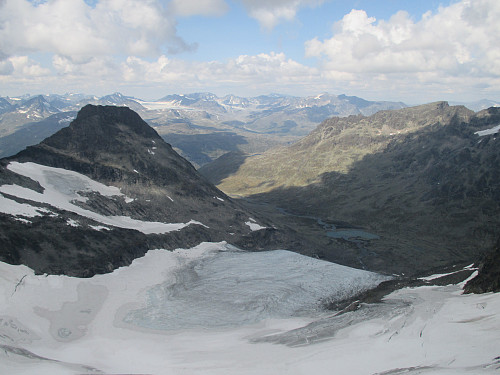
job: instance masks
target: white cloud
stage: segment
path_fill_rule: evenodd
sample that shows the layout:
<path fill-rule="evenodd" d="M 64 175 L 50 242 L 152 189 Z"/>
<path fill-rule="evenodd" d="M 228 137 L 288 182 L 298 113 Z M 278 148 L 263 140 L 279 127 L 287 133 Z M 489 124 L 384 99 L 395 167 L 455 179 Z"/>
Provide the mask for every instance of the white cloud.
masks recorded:
<path fill-rule="evenodd" d="M 123 79 L 131 83 L 140 81 L 161 84 L 171 90 L 182 92 L 187 92 L 201 90 L 212 90 L 226 93 L 244 90 L 262 93 L 262 90 L 274 91 L 276 87 L 281 87 L 282 91 L 286 91 L 291 85 L 303 85 L 307 83 L 311 83 L 314 77 L 320 78 L 317 69 L 307 67 L 287 58 L 283 53 L 265 53 L 254 56 L 241 55 L 226 62 L 187 62 L 162 56 L 155 61 L 151 62 L 135 57 L 129 57 L 126 62 L 122 64 Z"/>
<path fill-rule="evenodd" d="M 250 16 L 258 21 L 262 28 L 267 30 L 271 30 L 282 21 L 290 21 L 295 18 L 298 10 L 303 7 L 312 6 L 316 6 L 324 2 L 324 0 L 240 0 L 244 5 Z"/>
<path fill-rule="evenodd" d="M 452 92 L 455 87 L 466 87 L 474 82 L 489 85 L 498 85 L 500 74 L 500 3 L 496 0 L 464 0 L 446 7 L 442 7 L 434 14 L 428 12 L 418 21 L 413 20 L 406 12 L 399 12 L 386 21 L 378 22 L 362 10 L 353 10 L 334 26 L 334 36 L 322 41 L 316 38 L 306 42 L 306 57 L 321 57 L 325 76 L 349 76 L 354 84 L 388 80 L 394 84 L 414 86 L 420 84 L 434 84 L 442 90 L 449 85 Z"/>
<path fill-rule="evenodd" d="M 211 61 L 207 62 L 187 61 L 162 55 L 154 60 L 130 55 L 123 63 L 109 56 L 96 56 L 84 62 L 75 62 L 71 59 L 61 55 L 55 55 L 52 59 L 52 66 L 55 72 L 51 72 L 25 57 L 9 58 L 14 64 L 14 73 L 9 76 L 0 76 L 0 84 L 4 89 L 20 93 L 28 91 L 46 92 L 49 86 L 52 92 L 63 92 L 74 91 L 101 94 L 118 91 L 149 99 L 155 99 L 162 96 L 167 92 L 177 92 L 182 93 L 204 91 L 210 91 L 223 95 L 229 93 L 240 95 L 258 95 L 269 92 L 294 93 L 298 91 L 314 94 L 320 91 L 326 91 L 322 77 L 317 69 L 305 66 L 287 57 L 282 53 L 271 52 L 254 55 L 242 55 L 226 61 Z"/>
<path fill-rule="evenodd" d="M 0 51 L 9 56 L 25 54 L 40 51 L 53 53 L 70 58 L 75 62 L 86 63 L 91 57 L 115 54 L 130 54 L 142 56 L 158 55 L 166 50 L 175 51 L 191 48 L 176 35 L 175 18 L 162 7 L 160 0 L 101 0 L 91 6 L 83 0 L 51 0 L 35 4 L 31 3 L 26 0 L 4 0 L 0 5 Z"/>
<path fill-rule="evenodd" d="M 4 75 L 6 76 L 12 74 L 14 71 L 14 67 L 11 61 L 7 59 L 2 59 L 4 60 L 0 60 L 0 75 Z"/>
<path fill-rule="evenodd" d="M 192 16 L 196 15 L 211 16 L 220 16 L 224 14 L 228 11 L 227 3 L 223 0 L 171 0 L 170 6 L 174 13 L 179 16 Z"/>
<path fill-rule="evenodd" d="M 28 79 L 38 77 L 42 77 L 50 75 L 51 73 L 49 69 L 43 67 L 36 62 L 30 59 L 26 56 L 15 56 L 8 59 L 8 60 L 12 67 L 12 75 Z"/>
<path fill-rule="evenodd" d="M 226 61 L 187 61 L 172 57 L 169 53 L 192 49 L 177 35 L 175 17 L 196 15 L 218 16 L 228 9 L 225 0 L 164 0 L 40 0 L 35 4 L 26 0 L 0 0 L 0 85 L 4 91 L 73 91 L 101 94 L 117 91 L 152 98 L 158 93 L 175 92 L 212 91 L 219 94 L 231 93 L 249 95 L 276 92 L 298 95 L 308 95 L 326 91 L 360 96 L 369 99 L 401 100 L 414 103 L 436 100 L 476 100 L 480 98 L 500 95 L 500 2 L 496 0 L 463 0 L 427 13 L 418 21 L 405 12 L 398 12 L 388 19 L 379 21 L 362 10 L 353 10 L 333 26 L 331 38 L 309 40 L 305 45 L 306 57 L 317 59 L 318 67 L 311 67 L 290 59 L 283 53 L 270 52 L 252 55 L 240 55 Z M 281 21 L 294 19 L 301 7 L 314 6 L 326 0 L 239 0 L 246 8 L 249 15 L 257 19 L 264 28 L 271 29 Z"/>

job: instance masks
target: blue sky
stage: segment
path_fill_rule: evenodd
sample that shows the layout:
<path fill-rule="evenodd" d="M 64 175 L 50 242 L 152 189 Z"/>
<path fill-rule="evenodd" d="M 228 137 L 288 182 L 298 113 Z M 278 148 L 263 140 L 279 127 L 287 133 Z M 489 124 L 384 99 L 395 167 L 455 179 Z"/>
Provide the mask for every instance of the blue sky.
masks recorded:
<path fill-rule="evenodd" d="M 401 10 L 405 10 L 410 13 L 411 17 L 417 20 L 421 18 L 423 14 L 429 11 L 436 11 L 442 2 L 438 1 L 394 0 L 376 1 L 378 0 L 348 1 L 328 1 L 320 5 L 300 8 L 294 20 L 287 22 L 282 22 L 271 30 L 263 30 L 256 19 L 250 18 L 241 3 L 235 2 L 228 2 L 229 6 L 227 13 L 220 17 L 205 17 L 201 16 L 181 17 L 178 21 L 178 32 L 189 42 L 199 43 L 196 52 L 184 54 L 182 58 L 204 61 L 230 58 L 242 54 L 256 54 L 267 51 L 284 52 L 289 57 L 302 63 L 313 65 L 313 61 L 304 57 L 304 43 L 315 37 L 327 38 L 331 36 L 333 23 L 339 20 L 353 9 L 365 9 L 369 15 L 378 19 L 389 19 L 392 15 Z"/>
<path fill-rule="evenodd" d="M 500 2 L 496 0 L 356 0 L 6 0 L 0 0 L 0 96 L 13 96 L 21 94 L 80 92 L 101 95 L 117 91 L 145 99 L 156 99 L 167 94 L 209 91 L 221 96 L 230 93 L 243 96 L 254 96 L 272 92 L 301 96 L 315 95 L 322 92 L 352 95 L 374 100 L 400 100 L 409 103 L 420 103 L 438 100 L 471 101 L 486 98 L 500 100 Z"/>

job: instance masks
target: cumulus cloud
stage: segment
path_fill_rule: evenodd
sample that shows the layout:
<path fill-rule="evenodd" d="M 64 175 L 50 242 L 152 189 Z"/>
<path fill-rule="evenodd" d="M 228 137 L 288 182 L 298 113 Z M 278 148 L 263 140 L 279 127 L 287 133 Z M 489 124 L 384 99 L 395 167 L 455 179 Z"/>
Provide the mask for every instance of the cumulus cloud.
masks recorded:
<path fill-rule="evenodd" d="M 175 18 L 166 11 L 159 0 L 102 0 L 90 3 L 83 0 L 51 0 L 33 3 L 26 0 L 3 0 L 0 4 L 0 52 L 9 56 L 26 54 L 40 51 L 52 53 L 69 58 L 76 62 L 85 63 L 92 57 L 119 54 L 146 56 L 157 55 L 167 50 L 176 52 L 192 48 L 176 35 Z"/>
<path fill-rule="evenodd" d="M 248 11 L 249 15 L 257 20 L 263 29 L 271 30 L 282 21 L 290 21 L 295 18 L 298 10 L 303 7 L 312 6 L 316 6 L 324 2 L 324 0 L 240 0 Z"/>
<path fill-rule="evenodd" d="M 52 74 L 50 70 L 42 66 L 37 62 L 31 59 L 27 56 L 12 56 L 0 61 L 0 85 L 4 90 L 22 86 L 28 82 L 34 82 L 38 83 L 43 82 L 46 84 L 48 79 L 49 81 Z"/>
<path fill-rule="evenodd" d="M 498 79 L 500 75 L 500 22 L 500 3 L 496 0 L 464 0 L 446 7 L 441 7 L 435 14 L 428 12 L 417 22 L 405 12 L 396 13 L 388 20 L 379 22 L 362 10 L 353 10 L 334 26 L 332 38 L 324 40 L 312 39 L 305 44 L 306 56 L 322 58 L 325 75 L 333 76 L 344 75 L 353 80 L 366 81 L 367 77 L 383 80 L 406 77 L 406 83 L 413 81 L 450 85 L 454 82 L 461 82 L 465 79 Z"/>
<path fill-rule="evenodd" d="M 229 92 L 239 91 L 243 87 L 247 89 L 253 89 L 260 92 L 267 87 L 271 92 L 277 85 L 286 91 L 290 85 L 302 85 L 313 82 L 314 77 L 319 78 L 319 74 L 315 68 L 307 67 L 287 58 L 283 53 L 265 53 L 254 56 L 242 55 L 225 62 L 187 62 L 162 56 L 155 61 L 151 62 L 135 57 L 130 57 L 121 65 L 124 81 L 135 82 L 140 81 L 155 82 L 167 86 L 171 89 L 176 87 L 181 92 L 210 88 L 210 90 Z"/>
<path fill-rule="evenodd" d="M 170 6 L 174 13 L 179 16 L 192 16 L 196 15 L 211 16 L 220 16 L 224 14 L 228 11 L 228 7 L 227 3 L 223 0 L 171 0 Z"/>

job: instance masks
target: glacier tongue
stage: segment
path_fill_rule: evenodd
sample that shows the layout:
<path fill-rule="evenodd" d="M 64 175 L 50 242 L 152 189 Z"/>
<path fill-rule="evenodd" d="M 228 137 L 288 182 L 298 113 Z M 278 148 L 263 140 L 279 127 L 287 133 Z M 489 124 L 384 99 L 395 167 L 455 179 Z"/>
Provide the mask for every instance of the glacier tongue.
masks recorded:
<path fill-rule="evenodd" d="M 320 311 L 320 299 L 345 299 L 376 285 L 387 278 L 380 275 L 310 258 L 285 250 L 251 253 L 230 248 L 226 251 L 206 254 L 181 266 L 173 272 L 174 277 L 148 290 L 145 294 L 146 307 L 129 311 L 124 318 L 124 322 L 141 327 L 162 330 L 201 327 L 223 327 L 253 323 L 270 318 L 286 318 Z"/>

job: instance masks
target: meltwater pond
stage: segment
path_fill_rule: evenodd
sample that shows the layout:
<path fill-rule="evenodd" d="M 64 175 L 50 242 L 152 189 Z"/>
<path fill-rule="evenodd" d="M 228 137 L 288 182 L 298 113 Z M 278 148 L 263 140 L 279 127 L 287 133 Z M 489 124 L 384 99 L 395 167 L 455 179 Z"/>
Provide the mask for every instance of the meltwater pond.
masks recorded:
<path fill-rule="evenodd" d="M 202 327 L 206 328 L 223 327 L 254 323 L 267 318 L 282 318 L 305 315 L 321 311 L 323 299 L 338 300 L 352 296 L 362 291 L 377 285 L 388 277 L 377 274 L 351 268 L 304 256 L 289 251 L 281 250 L 261 252 L 245 252 L 228 246 L 225 251 L 210 252 L 193 259 L 188 259 L 181 263 L 168 280 L 147 290 L 144 295 L 143 307 L 130 310 L 123 316 L 123 323 L 148 329 L 161 330 Z"/>

